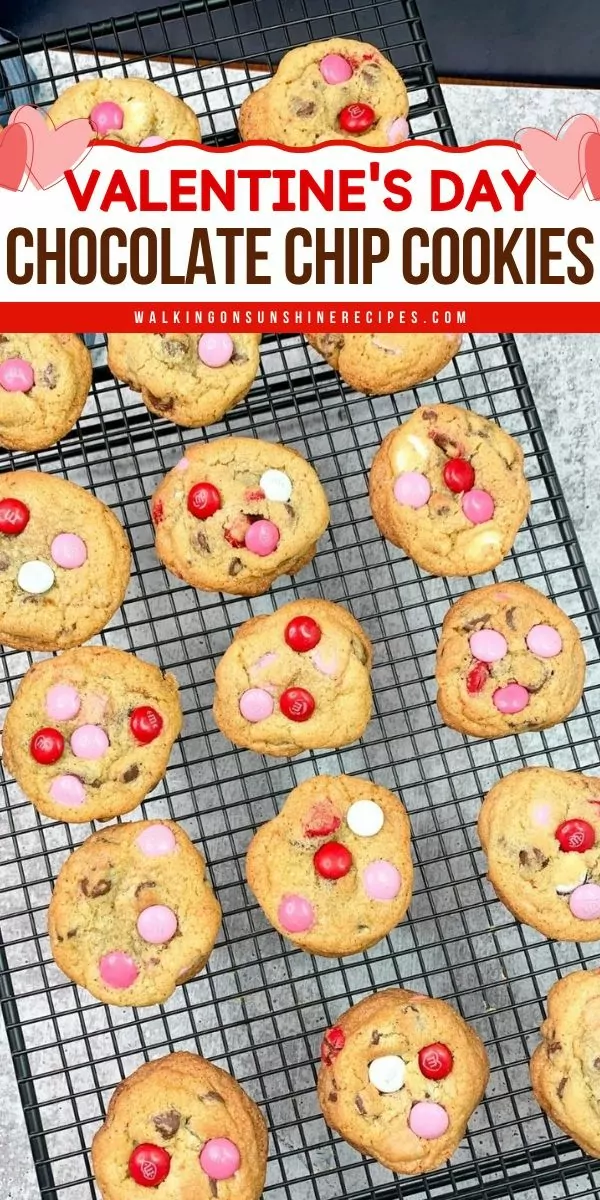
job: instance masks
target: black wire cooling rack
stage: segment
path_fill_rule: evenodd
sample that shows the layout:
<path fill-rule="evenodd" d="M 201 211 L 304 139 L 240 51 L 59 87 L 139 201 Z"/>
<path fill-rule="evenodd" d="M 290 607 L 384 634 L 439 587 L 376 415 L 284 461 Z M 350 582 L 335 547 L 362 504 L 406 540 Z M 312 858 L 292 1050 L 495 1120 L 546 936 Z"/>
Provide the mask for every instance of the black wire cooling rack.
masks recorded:
<path fill-rule="evenodd" d="M 38 455 L 3 455 L 2 469 L 31 466 L 68 477 L 110 504 L 130 533 L 135 567 L 127 599 L 101 640 L 138 653 L 175 673 L 181 689 L 186 724 L 165 779 L 142 808 L 144 817 L 174 817 L 204 849 L 224 912 L 224 929 L 206 970 L 161 1007 L 140 1010 L 105 1008 L 65 979 L 51 961 L 45 916 L 53 881 L 66 856 L 91 830 L 41 820 L 8 778 L 2 786 L 0 908 L 2 1006 L 43 1200 L 88 1200 L 95 1195 L 87 1150 L 115 1085 L 146 1059 L 177 1049 L 196 1049 L 231 1071 L 265 1111 L 271 1134 L 267 1200 L 389 1200 L 400 1195 L 436 1200 L 454 1197 L 557 1197 L 596 1194 L 593 1164 L 566 1138 L 557 1138 L 531 1098 L 527 1066 L 550 986 L 563 972 L 600 961 L 598 953 L 548 941 L 512 920 L 485 880 L 475 823 L 482 795 L 499 777 L 530 763 L 598 772 L 596 740 L 600 723 L 600 615 L 514 342 L 502 335 L 466 337 L 462 352 L 437 380 L 394 397 L 366 398 L 347 389 L 298 336 L 263 339 L 261 372 L 247 400 L 207 431 L 185 431 L 151 417 L 135 396 L 115 383 L 106 368 L 104 338 L 94 337 L 94 386 L 84 417 L 60 445 Z M 530 519 L 494 579 L 518 578 L 550 594 L 574 619 L 585 643 L 589 663 L 584 701 L 568 722 L 549 731 L 489 742 L 464 738 L 442 726 L 435 706 L 434 659 L 437 636 L 446 608 L 470 582 L 429 578 L 379 536 L 370 516 L 366 474 L 381 437 L 419 403 L 458 402 L 499 421 L 522 442 L 534 499 Z M 184 97 L 201 114 L 205 137 L 214 142 L 235 141 L 235 108 L 290 45 L 338 34 L 357 35 L 384 47 L 404 74 L 411 91 L 411 132 L 452 143 L 454 138 L 414 3 L 337 0 L 218 3 L 198 1 L 28 41 L 18 49 L 40 80 L 34 98 L 42 102 L 89 72 L 147 74 Z M 453 1002 L 485 1040 L 494 1067 L 485 1100 L 470 1122 L 469 1134 L 447 1169 L 401 1182 L 329 1133 L 317 1108 L 315 1075 L 322 1033 L 352 1001 L 397 982 Z M 416 874 L 410 918 L 370 951 L 341 961 L 317 960 L 291 948 L 268 926 L 245 886 L 244 853 L 256 826 L 276 813 L 288 791 L 308 775 L 339 771 L 371 777 L 401 794 L 411 816 Z M 332 520 L 315 559 L 291 584 L 280 581 L 269 594 L 254 601 L 197 593 L 163 571 L 154 554 L 148 498 L 187 443 L 229 432 L 282 441 L 300 450 L 316 466 L 330 499 Z M 348 605 L 375 643 L 375 714 L 362 741 L 341 753 L 312 753 L 284 763 L 235 750 L 215 728 L 211 713 L 214 667 L 238 626 L 253 613 L 266 612 L 294 596 L 324 596 Z M 1 657 L 0 701 L 5 709 L 32 658 L 7 650 Z M 123 45 L 139 51 L 125 61 Z"/>

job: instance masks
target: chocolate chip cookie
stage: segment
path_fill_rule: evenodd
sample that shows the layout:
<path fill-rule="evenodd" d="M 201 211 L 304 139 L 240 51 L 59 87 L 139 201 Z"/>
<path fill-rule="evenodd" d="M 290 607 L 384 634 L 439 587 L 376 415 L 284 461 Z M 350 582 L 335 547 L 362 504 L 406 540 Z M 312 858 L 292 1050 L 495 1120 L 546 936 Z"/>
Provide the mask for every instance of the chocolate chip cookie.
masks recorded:
<path fill-rule="evenodd" d="M 204 859 L 180 827 L 172 821 L 139 821 L 113 825 L 93 834 L 69 856 L 58 874 L 49 909 L 48 928 L 52 953 L 59 967 L 68 977 L 105 1004 L 147 1006 L 165 1002 L 178 984 L 192 979 L 203 968 L 214 946 L 221 920 L 221 911 L 206 873 Z"/>
<path fill-rule="evenodd" d="M 108 138 L 132 146 L 154 146 L 169 141 L 178 140 L 201 141 L 199 118 L 187 104 L 156 84 L 144 78 L 94 78 L 77 83 L 64 90 L 48 111 L 48 115 L 55 128 L 77 118 L 87 118 L 90 124 L 90 137 L 98 139 Z"/>
<path fill-rule="evenodd" d="M 214 712 L 215 723 L 235 745 L 273 756 L 293 756 L 309 749 L 341 747 L 360 738 L 370 719 L 372 703 L 370 673 L 372 658 L 371 643 L 357 621 L 341 606 L 325 600 L 307 599 L 286 604 L 272 614 L 251 618 L 240 627 L 216 669 Z"/>
<path fill-rule="evenodd" d="M 324 334 L 307 335 L 308 341 L 353 389 L 368 394 L 384 394 L 406 390 L 432 377 L 444 368 L 460 349 L 462 337 L 452 334 L 379 333 L 367 334 Z"/>
<path fill-rule="evenodd" d="M 522 769 L 500 780 L 486 796 L 479 817 L 479 835 L 488 860 L 488 875 L 500 899 L 518 919 L 553 939 L 581 942 L 600 940 L 600 779 L 544 767 Z"/>
<path fill-rule="evenodd" d="M 413 873 L 410 849 L 410 824 L 403 804 L 392 792 L 369 781 L 343 776 L 322 776 L 306 780 L 291 792 L 280 814 L 260 829 L 250 844 L 246 863 L 248 883 L 269 921 L 283 936 L 310 953 L 333 957 L 354 954 L 377 943 L 404 918 L 411 898 Z"/>
<path fill-rule="evenodd" d="M 0 445 L 8 449 L 34 451 L 48 447 L 63 437 L 74 425 L 82 413 L 92 381 L 92 368 L 90 355 L 82 340 L 76 334 L 24 334 L 0 334 Z"/>
<path fill-rule="evenodd" d="M 445 1002 L 400 989 L 391 989 L 369 996 L 347 1011 L 323 1039 L 317 1094 L 326 1122 L 356 1149 L 398 1174 L 421 1174 L 440 1166 L 455 1152 L 466 1131 L 467 1122 L 482 1099 L 489 1078 L 489 1064 L 483 1044 L 472 1028 Z"/>
<path fill-rule="evenodd" d="M 496 567 L 509 552 L 530 505 L 530 491 L 523 469 L 524 457 L 520 445 L 494 422 L 461 408 L 442 404 L 417 409 L 406 422 L 386 435 L 374 459 L 370 475 L 370 498 L 373 516 L 383 536 L 402 549 L 423 569 L 440 576 L 467 576 L 486 572 Z"/>
<path fill-rule="evenodd" d="M 463 595 L 449 610 L 444 619 L 437 653 L 436 676 L 438 686 L 437 705 L 444 720 L 451 728 L 474 736 L 490 738 L 550 727 L 564 720 L 578 704 L 583 690 L 585 671 L 584 651 L 575 623 L 544 595 L 522 583 L 507 582 L 476 589 Z"/>
<path fill-rule="evenodd" d="M 129 583 L 131 554 L 126 534 L 111 510 L 84 489 L 63 479 L 40 472 L 25 470 L 4 473 L 0 480 L 0 643 L 22 650 L 59 650 L 82 644 L 102 629 L 122 603 Z"/>
<path fill-rule="evenodd" d="M 108 362 L 113 375 L 141 394 L 143 402 L 152 413 L 186 427 L 201 427 L 218 421 L 249 392 L 258 370 L 260 334 L 245 334 L 207 333 L 200 336 L 185 334 L 110 334 L 108 340 Z"/>
<path fill-rule="evenodd" d="M 33 665 L 26 674 L 7 713 L 2 736 L 3 763 L 38 810 L 48 817 L 70 823 L 105 821 L 134 809 L 159 781 L 167 767 L 172 746 L 181 729 L 181 711 L 176 680 L 155 666 L 121 650 L 104 647 L 83 647 Z"/>
<path fill-rule="evenodd" d="M 333 38 L 291 50 L 283 57 L 273 78 L 264 86 L 249 95 L 242 105 L 239 114 L 239 130 L 243 141 L 267 139 L 290 146 L 308 146 L 339 139 L 350 139 L 365 145 L 380 146 L 393 145 L 405 140 L 409 134 L 406 116 L 409 106 L 405 85 L 396 68 L 378 49 L 368 43 L 352 39 Z"/>
<path fill-rule="evenodd" d="M 280 575 L 293 575 L 311 560 L 329 521 L 329 506 L 316 472 L 299 453 L 287 447 L 250 438 L 228 437 L 190 448 L 160 484 L 152 500 L 152 513 L 156 531 L 156 551 L 159 558 L 174 574 L 198 588 L 238 595 L 258 595 L 266 591 Z"/>
<path fill-rule="evenodd" d="M 143 1188 L 160 1188 L 160 1200 L 204 1200 L 221 1197 L 225 1200 L 260 1200 L 265 1180 L 268 1142 L 265 1122 L 258 1108 L 232 1076 L 198 1056 L 187 1052 L 178 1052 L 145 1064 L 118 1086 L 111 1099 L 105 1122 L 95 1136 L 92 1145 L 92 1163 L 102 1200 L 135 1200 Z"/>
<path fill-rule="evenodd" d="M 555 983 L 548 994 L 546 1019 L 541 1026 L 542 1043 L 535 1049 L 530 1064 L 532 1087 L 538 1103 L 548 1116 L 590 1156 L 600 1159 L 600 1125 L 598 1118 L 600 1099 L 600 972 L 596 970 L 579 970 L 566 976 Z"/>

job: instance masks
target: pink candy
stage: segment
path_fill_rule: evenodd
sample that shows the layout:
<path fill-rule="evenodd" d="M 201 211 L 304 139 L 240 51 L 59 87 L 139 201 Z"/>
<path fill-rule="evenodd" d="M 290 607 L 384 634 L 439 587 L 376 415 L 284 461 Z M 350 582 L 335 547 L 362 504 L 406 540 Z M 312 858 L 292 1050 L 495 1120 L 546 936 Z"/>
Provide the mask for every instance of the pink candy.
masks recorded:
<path fill-rule="evenodd" d="M 245 537 L 245 548 L 262 557 L 270 555 L 277 547 L 280 539 L 279 528 L 267 518 L 252 522 L 247 531 Z"/>
<path fill-rule="evenodd" d="M 556 629 L 546 624 L 539 624 L 532 627 L 526 638 L 526 643 L 529 650 L 535 655 L 542 658 L 551 658 L 556 656 L 562 651 L 562 638 Z"/>
<path fill-rule="evenodd" d="M 150 147 L 164 144 L 166 143 L 166 139 L 158 135 L 150 135 L 144 139 L 139 143 L 140 147 Z"/>
<path fill-rule="evenodd" d="M 81 567 L 87 561 L 87 548 L 85 542 L 77 535 L 69 533 L 61 533 L 54 538 L 51 545 L 51 557 L 57 565 L 65 569 L 73 569 Z"/>
<path fill-rule="evenodd" d="M 337 54 L 328 54 L 321 61 L 319 65 L 321 74 L 326 83 L 330 85 L 336 85 L 347 81 L 353 76 L 353 69 L 349 61 L 342 56 Z"/>
<path fill-rule="evenodd" d="M 316 670 L 329 677 L 333 677 L 339 672 L 339 660 L 333 649 L 325 650 L 321 649 L 317 649 L 310 654 L 310 658 Z"/>
<path fill-rule="evenodd" d="M 478 660 L 485 663 L 492 663 L 500 660 L 506 655 L 508 648 L 506 640 L 503 635 L 493 629 L 482 629 L 472 634 L 469 640 L 470 649 L 474 657 Z"/>
<path fill-rule="evenodd" d="M 569 900 L 569 904 L 571 911 L 575 917 L 584 920 L 594 920 L 600 918 L 600 885 L 593 883 L 586 883 L 577 887 L 571 894 Z"/>
<path fill-rule="evenodd" d="M 241 715 L 247 720 L 254 724 L 267 718 L 272 714 L 274 707 L 274 702 L 272 697 L 269 692 L 262 688 L 249 688 L 241 696 L 239 702 L 239 707 Z"/>
<path fill-rule="evenodd" d="M 381 901 L 387 901 L 395 898 L 400 890 L 402 881 L 400 873 L 393 864 L 385 860 L 377 860 L 368 864 L 363 873 L 363 884 L 366 892 L 370 899 Z"/>
<path fill-rule="evenodd" d="M 0 366 L 0 385 L 5 391 L 25 393 L 29 392 L 34 385 L 34 373 L 30 363 L 18 357 L 5 360 Z"/>
<path fill-rule="evenodd" d="M 102 136 L 112 131 L 118 131 L 122 129 L 124 122 L 124 113 L 122 108 L 117 104 L 111 101 L 105 101 L 96 105 L 93 109 L 89 117 L 90 123 L 97 134 Z"/>
<path fill-rule="evenodd" d="M 526 688 L 517 683 L 512 683 L 497 689 L 493 694 L 492 699 L 495 706 L 499 712 L 509 715 L 518 713 L 525 709 L 529 702 L 529 694 Z"/>
<path fill-rule="evenodd" d="M 139 974 L 138 968 L 131 958 L 121 951 L 112 951 L 102 957 L 99 963 L 99 970 L 101 978 L 108 986 L 117 989 L 125 989 L 133 985 Z"/>
<path fill-rule="evenodd" d="M 449 1124 L 448 1114 L 442 1105 L 428 1101 L 418 1101 L 411 1109 L 409 1116 L 409 1127 L 415 1135 L 424 1139 L 431 1140 L 441 1137 L 447 1131 Z"/>
<path fill-rule="evenodd" d="M 54 720 L 69 720 L 75 717 L 79 711 L 81 704 L 81 698 L 76 688 L 70 685 L 58 684 L 50 688 L 46 695 L 45 704 L 47 714 Z"/>
<path fill-rule="evenodd" d="M 538 826 L 545 827 L 549 824 L 551 818 L 552 812 L 551 806 L 546 803 L 541 803 L 534 805 L 531 815 L 532 822 Z"/>
<path fill-rule="evenodd" d="M 178 923 L 176 914 L 169 907 L 162 905 L 153 905 L 143 910 L 138 917 L 137 926 L 138 933 L 143 940 L 152 944 L 166 944 L 172 939 L 177 930 Z"/>
<path fill-rule="evenodd" d="M 107 735 L 101 727 L 96 725 L 82 725 L 75 730 L 71 737 L 71 750 L 76 757 L 88 760 L 96 760 L 102 757 L 106 752 L 110 743 Z"/>
<path fill-rule="evenodd" d="M 184 456 L 179 461 L 176 465 L 176 469 L 182 472 L 186 470 L 189 465 L 189 459 Z"/>
<path fill-rule="evenodd" d="M 472 489 L 463 495 L 462 500 L 462 510 L 467 519 L 474 524 L 484 523 L 490 520 L 493 516 L 495 509 L 494 501 L 490 495 L 485 491 L 478 489 Z"/>
<path fill-rule="evenodd" d="M 50 785 L 49 791 L 52 799 L 57 803 L 69 807 L 80 807 L 85 801 L 85 790 L 83 784 L 79 778 L 74 775 L 66 774 L 55 777 Z"/>
<path fill-rule="evenodd" d="M 298 895 L 286 895 L 281 900 L 278 910 L 278 921 L 285 930 L 290 933 L 305 932 L 313 927 L 315 920 L 315 916 L 312 906 L 308 900 Z"/>
<path fill-rule="evenodd" d="M 199 1156 L 200 1166 L 208 1177 L 217 1181 L 228 1179 L 239 1169 L 241 1158 L 238 1147 L 228 1138 L 221 1137 L 211 1139 L 206 1142 Z"/>
<path fill-rule="evenodd" d="M 226 333 L 216 333 L 212 334 L 205 334 L 200 337 L 198 344 L 198 356 L 205 365 L 216 368 L 226 365 L 231 359 L 234 349 L 232 338 Z"/>
<path fill-rule="evenodd" d="M 394 120 L 389 127 L 387 133 L 387 140 L 390 145 L 399 143 L 408 139 L 409 135 L 409 125 L 405 117 L 399 117 Z"/>
<path fill-rule="evenodd" d="M 160 857 L 173 852 L 176 847 L 176 840 L 172 831 L 168 826 L 160 824 L 153 824 L 142 831 L 136 839 L 136 845 L 143 854 L 149 857 Z"/>
<path fill-rule="evenodd" d="M 421 472 L 406 472 L 397 477 L 394 484 L 394 496 L 398 503 L 417 509 L 426 505 L 431 495 L 431 486 L 428 479 Z"/>

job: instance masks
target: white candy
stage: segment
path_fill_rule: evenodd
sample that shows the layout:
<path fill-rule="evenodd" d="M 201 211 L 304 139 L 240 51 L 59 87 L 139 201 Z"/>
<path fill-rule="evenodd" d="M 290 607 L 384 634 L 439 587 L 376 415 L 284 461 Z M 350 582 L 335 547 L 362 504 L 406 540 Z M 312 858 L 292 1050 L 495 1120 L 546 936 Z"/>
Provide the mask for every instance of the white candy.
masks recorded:
<path fill-rule="evenodd" d="M 573 882 L 564 884 L 556 885 L 555 889 L 558 895 L 570 895 L 577 888 L 586 882 L 587 878 L 587 870 L 583 869 L 578 878 Z"/>
<path fill-rule="evenodd" d="M 382 1093 L 393 1093 L 402 1089 L 404 1085 L 406 1066 L 404 1061 L 401 1057 L 394 1055 L 388 1055 L 376 1059 L 371 1062 L 368 1069 L 369 1081 Z"/>
<path fill-rule="evenodd" d="M 264 492 L 267 499 L 273 501 L 277 501 L 285 503 L 289 501 L 292 495 L 293 485 L 287 474 L 282 471 L 275 469 L 267 469 L 260 478 L 259 485 Z"/>
<path fill-rule="evenodd" d="M 32 560 L 23 564 L 18 572 L 17 581 L 19 587 L 24 591 L 31 594 L 42 594 L 48 591 L 53 585 L 55 581 L 55 575 L 53 570 L 46 562 L 39 560 Z"/>
<path fill-rule="evenodd" d="M 352 804 L 347 813 L 346 820 L 351 831 L 358 836 L 369 837 L 376 835 L 384 825 L 384 813 L 378 804 L 370 800 L 358 800 Z"/>

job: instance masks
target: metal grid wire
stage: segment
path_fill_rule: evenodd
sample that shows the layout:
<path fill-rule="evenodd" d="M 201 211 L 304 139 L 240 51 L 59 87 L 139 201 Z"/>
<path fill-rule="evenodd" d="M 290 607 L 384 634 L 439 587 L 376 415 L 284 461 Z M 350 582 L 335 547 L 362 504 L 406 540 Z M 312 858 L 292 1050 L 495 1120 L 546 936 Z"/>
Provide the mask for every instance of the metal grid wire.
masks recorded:
<path fill-rule="evenodd" d="M 43 1200 L 88 1200 L 95 1195 L 87 1150 L 115 1085 L 146 1059 L 180 1049 L 194 1049 L 228 1069 L 263 1108 L 271 1132 L 267 1200 L 413 1196 L 436 1200 L 457 1196 L 562 1198 L 595 1194 L 595 1168 L 568 1139 L 556 1137 L 530 1095 L 528 1065 L 549 987 L 563 972 L 600 962 L 593 949 L 552 943 L 513 921 L 489 887 L 474 825 L 482 795 L 499 778 L 527 763 L 598 772 L 596 741 L 600 723 L 600 615 L 513 340 L 503 335 L 467 337 L 460 354 L 437 380 L 396 396 L 370 399 L 349 390 L 298 336 L 264 338 L 260 374 L 247 399 L 208 431 L 183 430 L 150 416 L 134 394 L 116 384 L 107 370 L 103 337 L 94 338 L 94 389 L 76 430 L 47 452 L 2 456 L 2 469 L 34 466 L 86 486 L 112 507 L 129 532 L 135 563 L 127 600 L 99 640 L 137 653 L 174 673 L 180 686 L 186 723 L 164 780 L 131 819 L 172 817 L 203 847 L 224 913 L 223 929 L 206 970 L 162 1006 L 143 1010 L 107 1008 L 68 982 L 51 960 L 46 932 L 46 913 L 53 881 L 67 855 L 92 829 L 42 820 L 10 779 L 1 780 L 0 994 Z M 523 446 L 533 497 L 531 515 L 508 560 L 476 584 L 518 578 L 547 593 L 576 621 L 589 658 L 585 697 L 571 720 L 548 731 L 487 742 L 465 738 L 442 726 L 435 704 L 434 659 L 438 631 L 449 603 L 470 586 L 469 581 L 432 579 L 381 538 L 370 516 L 366 474 L 382 437 L 420 403 L 456 402 L 499 421 Z M 485 1101 L 472 1118 L 468 1137 L 446 1169 L 401 1183 L 328 1132 L 317 1106 L 315 1076 L 322 1033 L 352 1001 L 397 982 L 453 1002 L 486 1041 L 493 1069 Z M 368 777 L 400 793 L 411 816 L 416 873 L 410 917 L 372 950 L 340 961 L 311 958 L 282 941 L 267 924 L 245 886 L 244 854 L 255 829 L 277 812 L 288 792 L 305 777 L 342 771 Z M 272 63 L 294 42 L 354 32 L 382 46 L 403 71 L 411 88 L 411 131 L 454 141 L 414 3 L 319 2 L 320 17 L 309 16 L 309 0 L 287 0 L 278 7 L 282 24 L 261 29 L 261 4 L 198 2 L 24 43 L 20 52 L 35 66 L 46 96 L 110 62 L 109 72 L 126 67 L 103 56 L 121 53 L 121 37 L 164 39 L 161 61 L 136 58 L 125 68 L 171 85 L 203 114 L 204 134 L 214 142 L 235 140 L 235 112 L 252 76 L 239 62 Z M 165 573 L 155 557 L 148 498 L 188 444 L 229 432 L 281 441 L 301 451 L 315 466 L 329 496 L 332 523 L 312 564 L 256 601 L 199 593 Z M 375 643 L 375 714 L 361 743 L 338 753 L 320 752 L 281 762 L 234 749 L 215 727 L 211 713 L 214 667 L 241 622 L 297 596 L 323 596 L 347 605 Z M 0 702 L 5 710 L 33 656 L 8 650 L 1 655 Z M 220 56 L 221 66 L 198 67 L 201 61 Z M 84 44 L 98 47 L 92 58 L 79 52 Z"/>

